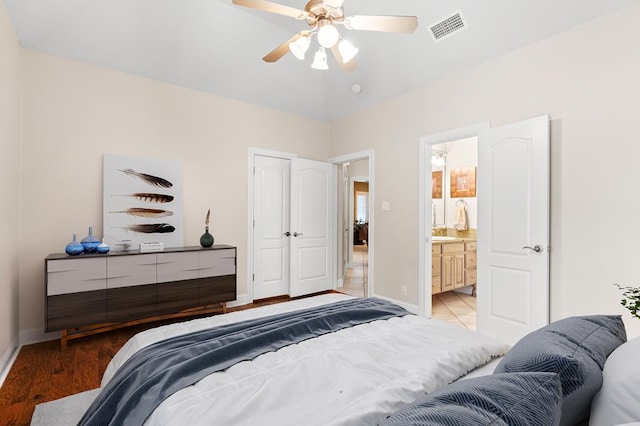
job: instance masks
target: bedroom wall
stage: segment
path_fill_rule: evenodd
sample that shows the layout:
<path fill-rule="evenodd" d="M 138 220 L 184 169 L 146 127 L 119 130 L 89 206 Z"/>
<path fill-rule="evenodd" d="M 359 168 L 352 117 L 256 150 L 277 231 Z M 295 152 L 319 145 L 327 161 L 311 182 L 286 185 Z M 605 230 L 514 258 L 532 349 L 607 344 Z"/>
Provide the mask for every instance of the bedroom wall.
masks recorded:
<path fill-rule="evenodd" d="M 20 138 L 20 49 L 14 29 L 9 19 L 3 2 L 0 2 L 0 194 L 2 198 L 2 207 L 0 211 L 0 222 L 3 226 L 2 239 L 0 246 L 0 384 L 3 380 L 4 368 L 17 346 L 18 338 L 18 247 L 20 243 L 18 231 L 20 198 L 19 194 Z"/>
<path fill-rule="evenodd" d="M 587 313 L 622 313 L 630 335 L 640 335 L 640 320 L 635 320 L 619 305 L 620 293 L 611 283 L 638 286 L 637 213 L 640 209 L 637 184 L 640 180 L 639 108 L 640 90 L 640 57 L 637 53 L 637 42 L 640 38 L 640 4 L 636 4 L 431 84 L 412 91 L 330 125 L 332 156 L 372 148 L 376 150 L 375 181 L 376 223 L 374 279 L 377 294 L 418 305 L 418 251 L 419 237 L 415 231 L 418 220 L 418 158 L 420 137 L 489 120 L 493 127 L 549 113 L 552 120 L 551 303 L 552 319 Z M 410 287 L 406 298 L 399 293 L 401 284 Z M 383 201 L 390 202 L 390 211 L 380 211 Z"/>
<path fill-rule="evenodd" d="M 328 123 L 260 107 L 31 51 L 24 51 L 24 115 L 22 151 L 24 162 L 22 170 L 22 241 L 27 242 L 20 249 L 20 330 L 25 340 L 42 332 L 44 283 L 43 260 L 50 252 L 62 252 L 74 233 L 80 238 L 85 236 L 90 225 L 102 235 L 102 154 L 109 153 L 165 159 L 177 159 L 183 163 L 183 176 L 185 245 L 198 245 L 208 207 L 212 209 L 211 230 L 216 242 L 238 246 L 238 295 L 246 295 L 248 151 L 250 147 L 296 153 L 301 157 L 324 160 L 328 158 Z"/>
<path fill-rule="evenodd" d="M 18 221 L 20 209 L 20 181 L 19 177 L 20 157 L 20 46 L 15 32 L 7 14 L 4 3 L 0 2 L 0 94 L 0 165 L 0 193 L 2 197 L 2 209 L 0 209 L 0 222 L 3 226 L 0 248 L 0 313 L 0 383 L 2 382 L 4 369 L 18 343 L 18 247 L 20 243 L 18 235 Z"/>

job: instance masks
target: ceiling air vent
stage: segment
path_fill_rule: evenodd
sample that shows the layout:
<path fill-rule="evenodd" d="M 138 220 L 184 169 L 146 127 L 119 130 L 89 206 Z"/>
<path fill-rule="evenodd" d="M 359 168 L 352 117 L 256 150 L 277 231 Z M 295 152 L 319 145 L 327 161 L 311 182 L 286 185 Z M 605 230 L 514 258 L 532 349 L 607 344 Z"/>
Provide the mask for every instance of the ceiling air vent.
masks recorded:
<path fill-rule="evenodd" d="M 460 10 L 459 10 L 443 18 L 429 26 L 429 32 L 435 42 L 439 42 L 449 37 L 466 29 L 467 27 L 466 21 Z"/>

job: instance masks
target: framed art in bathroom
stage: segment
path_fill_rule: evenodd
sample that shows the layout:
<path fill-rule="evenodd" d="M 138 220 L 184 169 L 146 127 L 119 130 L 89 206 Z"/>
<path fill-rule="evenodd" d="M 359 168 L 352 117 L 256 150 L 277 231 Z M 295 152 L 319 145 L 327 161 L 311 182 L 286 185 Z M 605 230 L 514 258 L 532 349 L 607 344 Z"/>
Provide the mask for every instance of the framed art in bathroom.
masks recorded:
<path fill-rule="evenodd" d="M 451 180 L 450 183 L 450 194 L 451 198 L 472 197 L 476 197 L 476 167 L 464 167 L 466 168 L 452 169 L 450 175 Z"/>

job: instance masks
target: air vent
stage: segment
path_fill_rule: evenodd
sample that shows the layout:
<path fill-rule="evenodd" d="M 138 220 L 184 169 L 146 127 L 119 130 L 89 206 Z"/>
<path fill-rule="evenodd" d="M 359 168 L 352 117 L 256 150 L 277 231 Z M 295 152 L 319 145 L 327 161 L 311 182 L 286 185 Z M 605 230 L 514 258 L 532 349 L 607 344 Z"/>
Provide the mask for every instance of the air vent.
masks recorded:
<path fill-rule="evenodd" d="M 429 32 L 435 42 L 439 42 L 466 29 L 467 27 L 466 21 L 460 10 L 459 10 L 443 18 L 429 26 Z"/>

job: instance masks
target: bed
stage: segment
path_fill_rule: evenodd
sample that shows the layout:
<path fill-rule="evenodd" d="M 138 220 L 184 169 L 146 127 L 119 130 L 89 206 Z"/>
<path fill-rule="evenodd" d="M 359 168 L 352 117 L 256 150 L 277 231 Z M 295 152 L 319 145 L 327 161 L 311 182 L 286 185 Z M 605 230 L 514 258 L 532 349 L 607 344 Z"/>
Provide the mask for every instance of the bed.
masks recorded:
<path fill-rule="evenodd" d="M 442 401 L 452 402 L 447 390 L 452 389 L 455 395 L 479 393 L 487 394 L 486 382 L 494 388 L 493 377 L 509 379 L 509 383 L 499 383 L 503 388 L 530 389 L 533 375 L 554 401 L 542 408 L 553 409 L 556 416 L 561 416 L 562 397 L 558 397 L 559 378 L 557 374 L 518 373 L 490 374 L 506 360 L 507 345 L 478 333 L 436 320 L 428 320 L 405 312 L 380 320 L 369 320 L 299 341 L 234 364 L 208 375 L 164 398 L 141 423 L 148 425 L 208 425 L 212 424 L 241 425 L 301 424 L 310 425 L 453 424 L 461 423 L 429 422 L 428 411 L 434 407 L 438 413 L 445 413 L 441 406 Z M 110 392 L 110 387 L 131 359 L 163 341 L 230 325 L 315 309 L 326 309 L 335 305 L 351 303 L 355 298 L 337 293 L 318 296 L 160 327 L 140 333 L 127 342 L 112 360 L 104 374 L 100 389 L 37 407 L 31 425 L 54 424 L 76 424 L 88 407 Z M 110 424 L 98 415 L 84 424 Z M 548 414 L 543 421 L 534 424 L 557 424 Z M 446 396 L 433 403 L 428 400 L 439 393 Z M 529 351 L 518 351 L 519 342 L 509 354 Z M 527 383 L 514 382 L 514 375 Z M 617 346 L 623 343 L 618 331 Z M 520 395 L 511 389 L 508 394 Z"/>

